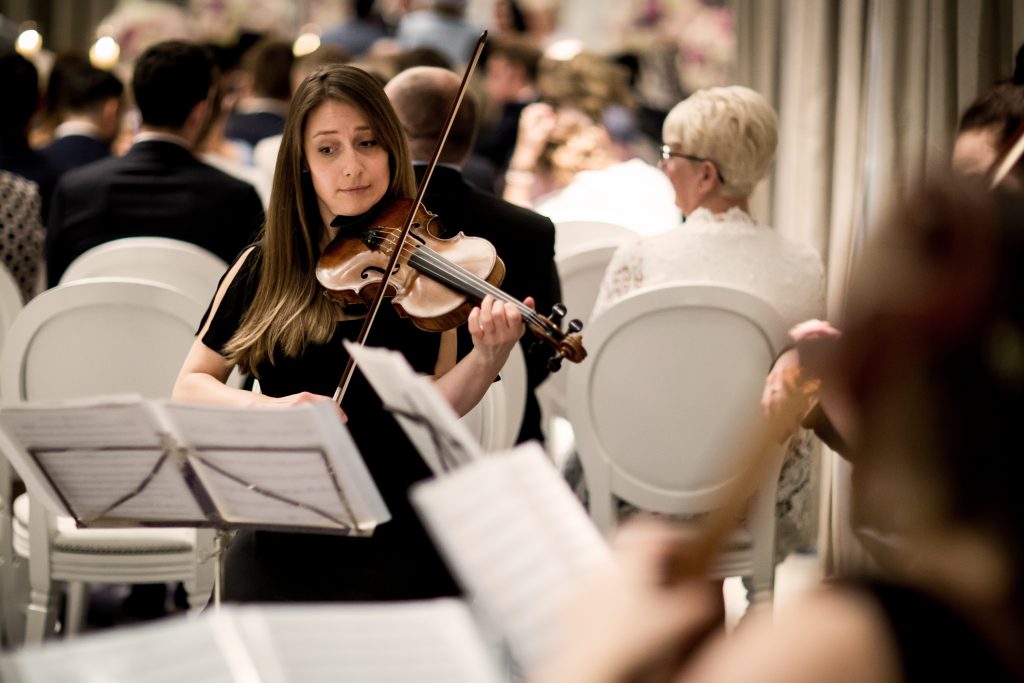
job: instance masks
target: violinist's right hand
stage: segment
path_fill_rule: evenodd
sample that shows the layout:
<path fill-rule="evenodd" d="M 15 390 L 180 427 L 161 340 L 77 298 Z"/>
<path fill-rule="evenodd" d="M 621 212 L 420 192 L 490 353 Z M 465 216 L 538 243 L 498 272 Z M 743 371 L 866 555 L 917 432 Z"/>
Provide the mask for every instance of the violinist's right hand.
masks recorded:
<path fill-rule="evenodd" d="M 301 392 L 281 397 L 273 397 L 263 396 L 257 401 L 261 405 L 269 405 L 279 407 L 291 407 L 300 405 L 327 402 L 332 403 L 337 410 L 339 416 L 343 423 L 347 422 L 347 416 L 341 408 L 332 397 L 316 394 L 309 392 Z"/>

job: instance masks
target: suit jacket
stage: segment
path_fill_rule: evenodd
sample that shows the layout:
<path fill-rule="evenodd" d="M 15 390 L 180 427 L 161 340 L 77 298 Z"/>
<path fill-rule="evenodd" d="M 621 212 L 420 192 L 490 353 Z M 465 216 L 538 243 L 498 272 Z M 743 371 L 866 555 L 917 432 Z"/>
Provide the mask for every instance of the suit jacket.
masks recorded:
<path fill-rule="evenodd" d="M 225 138 L 241 140 L 253 147 L 262 139 L 283 133 L 284 125 L 284 117 L 274 112 L 259 111 L 244 113 L 233 112 L 229 115 L 225 127 Z"/>
<path fill-rule="evenodd" d="M 553 304 L 561 300 L 561 290 L 554 258 L 554 226 L 549 219 L 529 210 L 504 201 L 469 185 L 460 172 L 452 168 L 439 166 L 435 170 L 423 201 L 425 209 L 437 215 L 444 228 L 444 236 L 450 237 L 461 231 L 467 235 L 485 238 L 492 243 L 506 267 L 506 274 L 500 288 L 519 300 L 533 296 L 539 313 L 547 315 Z M 528 391 L 523 424 L 518 440 L 543 439 L 540 427 L 541 417 L 534 390 L 549 374 L 546 364 L 549 353 L 526 353 Z M 463 325 L 459 331 L 459 347 L 472 344 L 467 328 Z M 526 352 L 536 339 L 528 332 L 520 342 Z M 417 165 L 417 176 L 421 177 L 425 167 Z"/>
<path fill-rule="evenodd" d="M 190 242 L 211 251 L 229 263 L 253 240 L 262 225 L 263 211 L 261 202 L 252 186 L 201 162 L 187 149 L 172 142 L 152 140 L 135 144 L 125 157 L 112 157 L 69 172 L 62 177 L 55 190 L 47 232 L 46 248 L 49 285 L 54 286 L 73 259 L 96 245 L 124 237 L 141 236 L 166 237 Z"/>
<path fill-rule="evenodd" d="M 73 169 L 77 168 L 110 156 L 110 145 L 88 135 L 73 134 L 56 139 L 52 143 L 40 150 L 40 154 L 61 174 Z"/>

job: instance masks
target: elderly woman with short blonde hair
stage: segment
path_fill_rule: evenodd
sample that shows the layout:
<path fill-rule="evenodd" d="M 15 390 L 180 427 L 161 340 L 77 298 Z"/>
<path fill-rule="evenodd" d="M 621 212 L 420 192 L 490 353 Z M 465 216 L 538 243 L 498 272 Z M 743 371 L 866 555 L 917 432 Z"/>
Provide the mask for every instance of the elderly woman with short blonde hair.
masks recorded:
<path fill-rule="evenodd" d="M 777 114 L 762 96 L 749 88 L 733 86 L 699 90 L 675 106 L 664 121 L 661 169 L 671 182 L 685 222 L 666 233 L 645 237 L 620 249 L 609 264 L 594 311 L 595 316 L 620 297 L 643 287 L 677 281 L 698 280 L 738 287 L 766 299 L 789 325 L 824 314 L 824 275 L 821 259 L 812 247 L 788 240 L 769 227 L 757 223 L 749 214 L 748 197 L 771 169 L 777 144 Z"/>
<path fill-rule="evenodd" d="M 771 169 L 777 144 L 777 114 L 762 96 L 749 88 L 733 86 L 699 90 L 675 106 L 664 121 L 661 169 L 671 181 L 684 222 L 670 231 L 642 238 L 619 249 L 609 263 L 591 319 L 600 315 L 606 308 L 629 293 L 660 284 L 690 281 L 725 285 L 750 292 L 774 307 L 789 326 L 824 314 L 824 273 L 821 259 L 813 248 L 787 239 L 768 226 L 758 224 L 748 212 L 748 197 Z M 808 540 L 811 514 L 806 502 L 810 474 L 809 433 L 803 432 L 793 438 L 781 472 L 777 493 L 777 559 L 782 560 L 788 552 Z"/>

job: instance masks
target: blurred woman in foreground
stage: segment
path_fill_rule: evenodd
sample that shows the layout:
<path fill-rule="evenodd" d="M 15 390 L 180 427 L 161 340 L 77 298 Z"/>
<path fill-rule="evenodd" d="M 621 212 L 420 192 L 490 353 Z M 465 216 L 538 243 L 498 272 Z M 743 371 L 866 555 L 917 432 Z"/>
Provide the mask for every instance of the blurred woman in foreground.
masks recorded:
<path fill-rule="evenodd" d="M 955 680 L 1024 681 L 1024 553 L 1024 497 L 1020 492 L 1024 436 L 1012 426 L 1024 411 L 1024 211 L 1024 199 L 1017 195 L 995 194 L 961 180 L 931 183 L 914 191 L 892 214 L 864 258 L 852 288 L 841 337 L 805 356 L 809 367 L 823 378 L 821 398 L 855 436 L 849 445 L 857 463 L 853 480 L 854 521 L 883 530 L 888 542 L 879 576 L 842 578 L 809 594 L 771 620 L 752 618 L 731 635 L 704 639 L 715 613 L 702 581 L 666 581 L 666 566 L 687 548 L 672 528 L 648 521 L 625 529 L 617 540 L 622 561 L 614 572 L 596 578 L 572 619 L 565 648 L 532 679 L 534 683 L 645 680 L 708 681 L 893 681 Z M 661 675 L 644 677 L 656 666 Z"/>

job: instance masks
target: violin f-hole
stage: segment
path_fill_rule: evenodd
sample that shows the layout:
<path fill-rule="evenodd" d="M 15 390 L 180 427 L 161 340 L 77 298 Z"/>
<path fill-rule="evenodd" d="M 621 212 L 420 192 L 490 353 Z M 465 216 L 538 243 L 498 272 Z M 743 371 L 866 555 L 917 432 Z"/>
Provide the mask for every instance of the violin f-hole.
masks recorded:
<path fill-rule="evenodd" d="M 379 266 L 370 265 L 372 266 L 366 266 L 360 273 L 361 279 L 368 279 L 373 274 L 383 276 L 385 272 L 385 269 Z M 400 263 L 396 263 L 392 274 L 397 274 L 401 265 Z"/>

